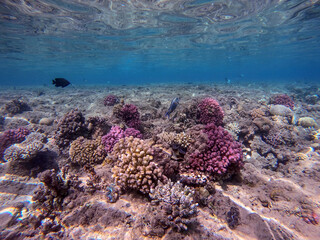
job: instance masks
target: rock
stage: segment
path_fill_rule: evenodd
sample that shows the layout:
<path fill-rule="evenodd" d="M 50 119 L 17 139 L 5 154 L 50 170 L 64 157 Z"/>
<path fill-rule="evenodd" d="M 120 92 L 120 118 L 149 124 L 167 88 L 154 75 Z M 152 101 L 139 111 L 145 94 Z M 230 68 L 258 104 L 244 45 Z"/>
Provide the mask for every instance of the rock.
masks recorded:
<path fill-rule="evenodd" d="M 317 124 L 313 118 L 309 117 L 303 117 L 298 120 L 298 125 L 299 125 L 305 128 L 314 127 L 312 128 L 317 128 Z"/>
<path fill-rule="evenodd" d="M 281 105 L 271 105 L 270 110 L 269 110 L 272 116 L 273 115 L 277 115 L 286 117 L 288 116 L 292 117 L 293 115 L 293 111 L 289 108 L 285 106 Z"/>
<path fill-rule="evenodd" d="M 52 125 L 53 121 L 53 119 L 49 118 L 42 118 L 39 122 L 40 125 L 45 125 L 49 126 Z"/>

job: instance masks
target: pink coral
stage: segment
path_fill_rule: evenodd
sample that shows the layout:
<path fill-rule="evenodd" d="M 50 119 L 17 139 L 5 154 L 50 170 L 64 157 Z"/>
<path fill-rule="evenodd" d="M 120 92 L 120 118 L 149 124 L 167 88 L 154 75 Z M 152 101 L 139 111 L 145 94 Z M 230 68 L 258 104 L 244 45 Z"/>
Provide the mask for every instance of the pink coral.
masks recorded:
<path fill-rule="evenodd" d="M 119 99 L 117 96 L 111 94 L 107 96 L 106 96 L 104 100 L 104 105 L 107 106 L 114 106 L 117 102 L 118 104 L 120 100 Z"/>
<path fill-rule="evenodd" d="M 25 140 L 25 138 L 30 132 L 28 129 L 24 128 L 20 128 L 16 129 L 11 129 L 7 130 L 0 135 L 0 159 L 4 158 L 3 157 L 3 154 L 6 149 L 7 148 L 13 144 L 18 143 L 20 143 Z"/>
<path fill-rule="evenodd" d="M 191 153 L 189 158 L 190 168 L 196 170 L 208 173 L 211 176 L 215 179 L 220 179 L 229 177 L 240 170 L 243 165 L 243 156 L 241 147 L 240 143 L 236 142 L 229 133 L 220 126 L 216 126 L 215 124 L 210 124 L 205 127 L 204 131 L 207 135 L 208 139 L 206 148 L 196 152 Z"/>
<path fill-rule="evenodd" d="M 140 120 L 140 114 L 136 106 L 132 104 L 125 104 L 121 110 L 121 117 L 124 122 L 131 128 L 139 129 L 141 123 Z"/>
<path fill-rule="evenodd" d="M 288 107 L 293 110 L 294 106 L 294 102 L 288 95 L 284 94 L 280 95 L 275 96 L 273 100 L 271 100 L 272 103 L 276 105 L 282 105 Z"/>
<path fill-rule="evenodd" d="M 211 98 L 205 98 L 200 102 L 198 106 L 199 112 L 199 122 L 203 124 L 206 124 L 213 123 L 218 126 L 222 125 L 223 121 L 224 113 L 222 109 L 217 101 Z"/>
<path fill-rule="evenodd" d="M 102 143 L 105 147 L 106 152 L 112 152 L 114 145 L 122 138 L 132 136 L 136 138 L 142 138 L 142 135 L 139 130 L 137 130 L 133 128 L 128 128 L 125 130 L 124 130 L 118 126 L 113 126 L 108 134 L 102 137 Z"/>

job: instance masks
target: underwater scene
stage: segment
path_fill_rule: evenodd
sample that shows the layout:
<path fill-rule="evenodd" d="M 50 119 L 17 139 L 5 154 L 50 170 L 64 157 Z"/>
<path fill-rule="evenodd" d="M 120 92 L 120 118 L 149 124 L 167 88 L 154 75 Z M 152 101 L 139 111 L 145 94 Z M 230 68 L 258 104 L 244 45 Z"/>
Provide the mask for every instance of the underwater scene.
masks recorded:
<path fill-rule="evenodd" d="M 288 240 L 320 240 L 320 0 L 1 0 L 0 5 L 0 239 L 9 240 L 41 239 L 92 240 Z"/>

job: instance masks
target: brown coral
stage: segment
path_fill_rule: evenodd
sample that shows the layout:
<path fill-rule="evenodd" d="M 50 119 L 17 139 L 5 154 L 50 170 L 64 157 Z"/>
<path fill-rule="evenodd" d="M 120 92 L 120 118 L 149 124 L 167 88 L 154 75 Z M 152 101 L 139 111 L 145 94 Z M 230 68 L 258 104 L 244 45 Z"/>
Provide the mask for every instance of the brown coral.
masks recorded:
<path fill-rule="evenodd" d="M 105 158 L 106 156 L 106 152 L 104 151 L 104 147 L 101 143 L 101 137 L 98 137 L 98 138 L 94 140 L 90 140 L 86 139 L 83 137 L 78 137 L 76 140 L 71 143 L 69 151 L 69 155 L 72 162 L 77 163 L 83 166 L 89 164 L 89 165 L 102 162 Z"/>
<path fill-rule="evenodd" d="M 150 192 L 150 189 L 154 188 L 159 180 L 163 180 L 162 168 L 155 163 L 154 160 L 157 150 L 153 146 L 153 142 L 145 141 L 138 138 L 134 138 L 131 136 L 120 140 L 114 147 L 111 156 L 116 164 L 112 170 L 115 181 L 118 185 L 124 189 L 128 189 L 126 188 L 137 190 L 145 194 Z"/>

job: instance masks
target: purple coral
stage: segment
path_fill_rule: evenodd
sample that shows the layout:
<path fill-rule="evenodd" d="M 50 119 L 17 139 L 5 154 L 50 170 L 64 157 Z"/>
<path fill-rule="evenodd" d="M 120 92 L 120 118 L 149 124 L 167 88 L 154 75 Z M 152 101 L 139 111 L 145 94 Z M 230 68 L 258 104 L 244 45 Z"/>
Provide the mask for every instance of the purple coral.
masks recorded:
<path fill-rule="evenodd" d="M 211 98 L 205 98 L 200 102 L 198 106 L 199 112 L 199 122 L 203 124 L 208 124 L 213 123 L 218 126 L 222 125 L 223 121 L 224 113 L 222 109 L 217 101 Z"/>
<path fill-rule="evenodd" d="M 106 152 L 112 152 L 114 145 L 122 138 L 132 136 L 136 138 L 142 138 L 142 135 L 139 130 L 137 130 L 133 128 L 128 128 L 125 130 L 124 130 L 118 126 L 113 126 L 108 134 L 102 137 L 102 143 L 105 147 Z"/>
<path fill-rule="evenodd" d="M 284 94 L 280 95 L 275 96 L 271 102 L 276 105 L 282 105 L 287 107 L 291 109 L 292 111 L 294 107 L 294 102 L 288 95 Z"/>
<path fill-rule="evenodd" d="M 210 124 L 205 127 L 204 131 L 207 135 L 208 139 L 206 148 L 202 150 L 191 153 L 189 158 L 190 168 L 207 173 L 215 179 L 225 178 L 229 177 L 240 170 L 243 165 L 243 156 L 241 147 L 240 143 L 236 142 L 230 134 L 220 126 L 216 126 L 215 124 Z"/>
<path fill-rule="evenodd" d="M 117 96 L 111 94 L 107 96 L 104 98 L 104 105 L 107 106 L 113 106 L 121 101 L 119 99 Z"/>
<path fill-rule="evenodd" d="M 20 128 L 16 129 L 11 129 L 7 130 L 0 135 L 0 159 L 4 158 L 3 157 L 3 154 L 6 149 L 7 148 L 13 144 L 18 143 L 20 143 L 25 140 L 25 138 L 30 132 L 28 129 L 24 128 Z"/>
<path fill-rule="evenodd" d="M 121 111 L 120 115 L 122 119 L 130 128 L 134 128 L 137 129 L 139 128 L 141 123 L 140 120 L 140 112 L 139 114 L 138 109 L 135 105 L 131 104 L 125 104 L 121 110 Z"/>
<path fill-rule="evenodd" d="M 88 129 L 87 128 L 85 124 L 85 119 L 82 114 L 78 109 L 74 109 L 69 112 L 63 116 L 63 118 L 59 121 L 58 126 L 55 137 L 57 145 L 62 149 L 68 147 L 71 141 L 75 140 L 77 137 L 82 136 L 86 133 Z"/>

